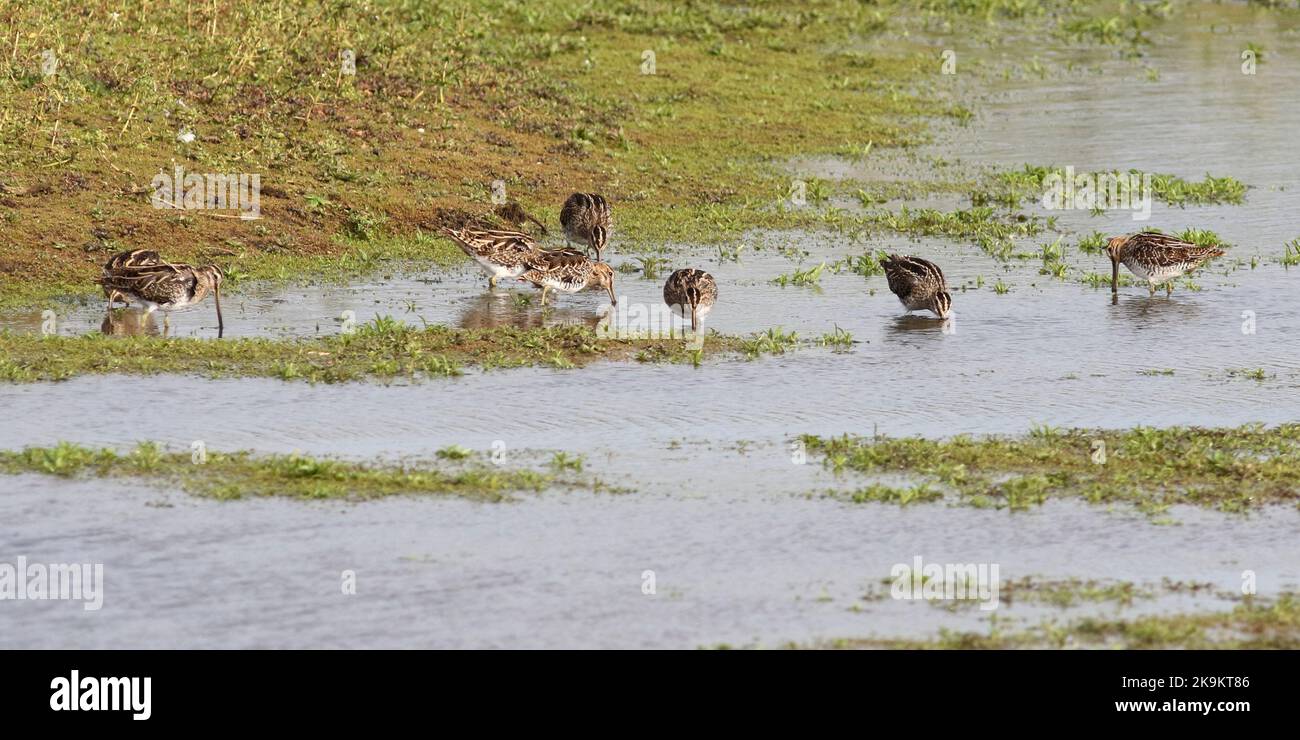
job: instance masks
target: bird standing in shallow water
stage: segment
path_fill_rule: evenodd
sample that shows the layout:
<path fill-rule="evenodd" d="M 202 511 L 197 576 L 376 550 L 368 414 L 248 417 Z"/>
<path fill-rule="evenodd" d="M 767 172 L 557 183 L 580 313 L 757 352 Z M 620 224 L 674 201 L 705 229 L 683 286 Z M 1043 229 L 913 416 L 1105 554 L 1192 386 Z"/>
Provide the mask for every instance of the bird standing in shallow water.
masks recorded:
<path fill-rule="evenodd" d="M 224 335 L 224 325 L 220 301 L 220 287 L 225 275 L 216 265 L 196 266 L 179 263 L 169 263 L 160 259 L 155 263 L 151 260 L 133 262 L 122 253 L 109 260 L 103 276 L 96 281 L 103 286 L 107 295 L 116 294 L 143 305 L 147 314 L 161 308 L 164 312 L 164 329 L 168 328 L 170 312 L 195 305 L 203 300 L 209 293 L 213 293 L 218 319 L 218 338 Z M 107 269 L 118 257 L 123 257 L 111 270 Z"/>
<path fill-rule="evenodd" d="M 1226 252 L 1216 247 L 1205 247 L 1168 235 L 1152 232 L 1142 232 L 1137 234 L 1118 236 L 1109 240 L 1107 250 L 1112 263 L 1112 295 L 1118 295 L 1119 264 L 1123 264 L 1134 274 L 1147 281 L 1151 295 L 1155 294 L 1156 287 L 1165 283 L 1167 295 L 1171 295 L 1173 280 L 1195 269 L 1214 257 L 1222 256 Z"/>
<path fill-rule="evenodd" d="M 556 290 L 566 293 L 575 293 L 587 288 L 607 290 L 612 305 L 618 305 L 614 289 L 614 277 L 612 268 L 606 263 L 593 261 L 580 251 L 569 249 L 541 250 L 526 259 L 527 269 L 519 276 L 520 280 L 529 282 L 542 289 L 541 304 L 546 305 L 547 291 Z"/>
<path fill-rule="evenodd" d="M 593 193 L 574 193 L 564 202 L 560 216 L 560 221 L 568 241 L 585 244 L 596 252 L 596 261 L 602 261 L 602 254 L 607 242 L 612 221 L 609 204 L 604 197 Z"/>
<path fill-rule="evenodd" d="M 677 270 L 671 274 L 663 287 L 663 297 L 665 302 L 674 312 L 684 318 L 690 315 L 692 331 L 698 332 L 699 322 L 712 308 L 716 302 L 718 291 L 715 279 L 708 273 L 702 270 L 691 268 Z"/>
<path fill-rule="evenodd" d="M 524 232 L 478 228 L 467 226 L 458 230 L 443 226 L 440 231 L 452 240 L 469 256 L 474 259 L 489 277 L 489 287 L 495 287 L 497 280 L 503 277 L 516 279 L 527 270 L 527 259 L 536 257 L 541 251 L 532 237 Z"/>
<path fill-rule="evenodd" d="M 879 261 L 885 272 L 890 290 L 896 295 L 907 310 L 930 310 L 940 318 L 948 318 L 951 311 L 951 296 L 947 289 L 945 279 L 939 267 L 930 261 L 918 257 L 890 255 Z"/>

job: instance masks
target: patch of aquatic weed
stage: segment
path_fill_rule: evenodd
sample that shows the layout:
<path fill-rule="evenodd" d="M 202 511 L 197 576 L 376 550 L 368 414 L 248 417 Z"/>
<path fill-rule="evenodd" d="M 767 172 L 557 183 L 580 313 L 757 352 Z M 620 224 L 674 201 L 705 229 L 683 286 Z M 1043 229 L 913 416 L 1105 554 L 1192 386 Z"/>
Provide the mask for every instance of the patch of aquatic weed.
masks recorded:
<path fill-rule="evenodd" d="M 888 229 L 898 233 L 916 236 L 939 236 L 973 242 L 989 255 L 1004 261 L 1010 259 L 1014 248 L 1014 239 L 1038 236 L 1047 230 L 1055 229 L 1056 217 L 1043 218 L 1021 214 L 999 215 L 992 207 L 978 206 L 949 212 L 926 208 L 920 209 L 903 208 L 897 212 L 877 212 L 864 217 L 864 223 L 872 227 Z"/>
<path fill-rule="evenodd" d="M 1235 513 L 1255 511 L 1271 505 L 1300 504 L 1300 424 L 1269 427 L 1258 425 L 1218 429 L 1179 427 L 1164 429 L 1142 427 L 1126 430 L 1059 430 L 1043 427 L 1023 437 L 957 437 L 942 439 L 843 436 L 829 439 L 807 434 L 800 438 L 810 454 L 819 455 L 828 469 L 873 475 L 902 473 L 917 477 L 951 495 L 947 499 L 966 506 L 1027 510 L 1052 499 L 1071 498 L 1098 505 L 1127 504 L 1153 517 L 1163 514 L 1173 505 L 1182 504 Z M 861 500 L 909 503 L 925 499 L 902 489 L 875 488 L 862 495 Z"/>
<path fill-rule="evenodd" d="M 1300 649 L 1300 595 L 1288 592 L 1270 600 L 1253 597 L 1245 599 L 1230 611 L 1144 616 L 1130 618 L 1086 617 L 1066 621 L 1050 620 L 1021 629 L 1008 629 L 992 618 L 987 632 L 940 630 L 937 636 L 926 639 L 851 638 L 825 640 L 803 645 L 790 643 L 785 646 L 840 649 L 980 649 L 1059 648 L 1073 647 L 1111 649 Z"/>
<path fill-rule="evenodd" d="M 1171 174 L 1145 173 L 1134 168 L 1125 172 L 1118 170 L 1099 172 L 1075 172 L 1074 177 L 1086 177 L 1090 181 L 1098 184 L 1097 198 L 1110 197 L 1112 189 L 1116 197 L 1129 196 L 1135 203 L 1144 194 L 1139 191 L 1125 193 L 1132 176 L 1150 175 L 1151 198 L 1175 206 L 1223 204 L 1239 205 L 1244 203 L 1249 186 L 1230 176 L 1217 177 L 1207 173 L 1200 181 L 1188 180 Z M 1051 183 L 1063 184 L 1066 172 L 1063 167 L 1024 164 L 1022 168 L 995 172 L 985 177 L 980 186 L 969 193 L 973 205 L 1000 205 L 1007 208 L 1018 209 L 1026 199 L 1033 201 L 1041 199 Z"/>
<path fill-rule="evenodd" d="M 797 344 L 795 334 L 774 330 L 744 338 L 708 332 L 697 347 L 694 339 L 608 336 L 589 327 L 565 326 L 534 328 L 499 327 L 463 330 L 442 325 L 415 327 L 386 316 L 357 327 L 353 332 L 326 337 L 302 339 L 234 338 L 215 340 L 139 336 L 121 337 L 92 334 L 70 337 L 0 332 L 0 382 L 29 382 L 67 379 L 81 375 L 114 373 L 144 375 L 167 373 L 196 374 L 211 377 L 262 377 L 325 383 L 361 380 L 427 379 L 462 375 L 467 367 L 491 369 L 539 366 L 567 369 L 582 367 L 597 361 L 628 361 L 699 364 L 706 354 L 717 357 L 780 354 Z"/>
<path fill-rule="evenodd" d="M 153 442 L 144 442 L 128 452 L 88 447 L 63 442 L 51 447 L 29 447 L 19 451 L 0 451 L 0 472 L 8 474 L 37 473 L 69 478 L 89 477 L 139 479 L 163 485 L 176 485 L 193 494 L 222 500 L 269 496 L 308 500 L 330 499 L 359 501 L 401 495 L 453 496 L 485 501 L 504 501 L 520 493 L 538 492 L 550 488 L 605 489 L 599 481 L 576 478 L 560 467 L 545 471 L 503 468 L 482 460 L 465 460 L 444 455 L 433 461 L 407 461 L 388 463 L 369 463 L 298 455 L 257 455 L 251 452 L 190 451 L 172 452 Z"/>

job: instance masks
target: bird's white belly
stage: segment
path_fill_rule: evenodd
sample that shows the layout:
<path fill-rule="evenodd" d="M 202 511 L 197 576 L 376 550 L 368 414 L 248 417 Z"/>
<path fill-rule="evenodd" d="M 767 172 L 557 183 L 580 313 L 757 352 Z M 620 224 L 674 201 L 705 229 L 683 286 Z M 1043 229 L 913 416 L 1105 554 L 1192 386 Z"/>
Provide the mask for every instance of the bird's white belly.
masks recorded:
<path fill-rule="evenodd" d="M 544 286 L 554 290 L 566 293 L 576 293 L 583 289 L 586 285 L 582 282 L 568 282 L 552 278 L 543 278 L 541 281 Z"/>
<path fill-rule="evenodd" d="M 521 266 L 508 267 L 483 258 L 474 258 L 484 272 L 490 276 L 496 278 L 516 278 L 526 270 Z"/>
<path fill-rule="evenodd" d="M 917 300 L 913 300 L 909 301 L 901 297 L 899 297 L 900 304 L 902 304 L 906 310 L 910 311 L 921 310 L 926 310 L 927 306 L 925 302 Z"/>
<path fill-rule="evenodd" d="M 1159 285 L 1182 275 L 1185 271 L 1184 267 L 1176 265 L 1172 266 L 1151 267 L 1135 262 L 1129 263 L 1124 263 L 1132 273 L 1153 285 Z"/>

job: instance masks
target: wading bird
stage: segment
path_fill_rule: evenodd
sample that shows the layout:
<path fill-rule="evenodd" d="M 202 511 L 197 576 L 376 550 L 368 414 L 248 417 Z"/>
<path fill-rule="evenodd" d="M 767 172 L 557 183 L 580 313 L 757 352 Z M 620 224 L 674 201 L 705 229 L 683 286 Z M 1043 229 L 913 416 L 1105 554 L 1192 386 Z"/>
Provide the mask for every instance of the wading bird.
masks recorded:
<path fill-rule="evenodd" d="M 555 290 L 565 293 L 576 293 L 586 288 L 607 290 L 612 305 L 618 305 L 614 289 L 614 276 L 612 268 L 605 263 L 592 260 L 580 251 L 569 249 L 541 250 L 526 259 L 527 268 L 518 278 L 542 289 L 541 304 L 545 306 L 548 291 Z"/>
<path fill-rule="evenodd" d="M 1172 293 L 1172 281 L 1197 268 L 1214 257 L 1222 256 L 1226 252 L 1216 247 L 1205 247 L 1168 235 L 1152 232 L 1142 232 L 1137 234 L 1117 236 L 1108 241 L 1107 251 L 1112 263 L 1112 295 L 1118 295 L 1119 265 L 1123 264 L 1135 275 L 1147 281 L 1151 296 L 1155 294 L 1156 288 L 1165 283 L 1167 295 Z"/>
<path fill-rule="evenodd" d="M 692 331 L 698 332 L 700 320 L 709 313 L 716 302 L 718 290 L 716 281 L 710 274 L 702 270 L 691 268 L 677 270 L 670 275 L 663 288 L 663 300 L 674 312 L 684 318 L 690 316 Z"/>
<path fill-rule="evenodd" d="M 612 221 L 610 206 L 604 197 L 593 193 L 574 193 L 564 202 L 560 216 L 560 221 L 568 241 L 584 244 L 595 251 L 597 261 L 602 261 L 603 250 L 606 246 Z"/>
<path fill-rule="evenodd" d="M 96 282 L 103 286 L 107 295 L 115 294 L 142 305 L 148 314 L 160 309 L 164 311 L 164 329 L 169 328 L 169 312 L 191 307 L 202 301 L 209 293 L 213 294 L 218 320 L 218 337 L 224 334 L 224 325 L 220 301 L 220 287 L 225 275 L 216 265 L 196 266 L 159 260 L 149 264 L 134 264 L 122 253 L 109 260 L 111 265 L 118 256 L 123 258 L 111 271 L 106 264 L 105 273 Z"/>
<path fill-rule="evenodd" d="M 919 257 L 890 255 L 879 261 L 885 272 L 889 287 L 908 311 L 919 310 L 930 310 L 940 318 L 948 318 L 951 311 L 951 296 L 947 289 L 944 276 L 938 265 Z"/>

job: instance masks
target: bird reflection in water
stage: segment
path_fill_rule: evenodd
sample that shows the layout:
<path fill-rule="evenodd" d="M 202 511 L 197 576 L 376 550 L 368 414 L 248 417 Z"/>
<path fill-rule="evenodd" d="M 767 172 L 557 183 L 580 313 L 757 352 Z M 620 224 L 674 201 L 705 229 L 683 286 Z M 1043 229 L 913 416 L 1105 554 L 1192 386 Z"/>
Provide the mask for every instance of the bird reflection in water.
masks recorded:
<path fill-rule="evenodd" d="M 558 326 L 584 326 L 596 328 L 602 315 L 598 309 L 580 306 L 542 306 L 538 299 L 539 293 L 516 291 L 493 290 L 472 298 L 459 318 L 458 325 L 467 329 L 490 328 L 509 326 L 524 329 Z"/>
<path fill-rule="evenodd" d="M 137 308 L 120 308 L 107 311 L 101 326 L 102 333 L 109 336 L 158 336 L 160 331 L 154 314 Z"/>

